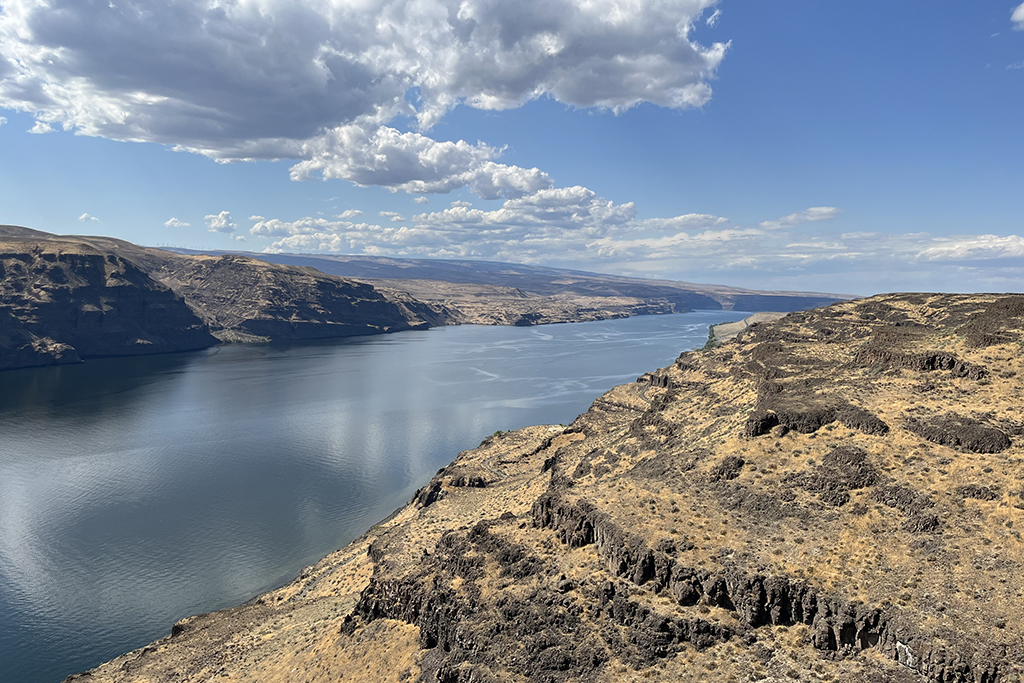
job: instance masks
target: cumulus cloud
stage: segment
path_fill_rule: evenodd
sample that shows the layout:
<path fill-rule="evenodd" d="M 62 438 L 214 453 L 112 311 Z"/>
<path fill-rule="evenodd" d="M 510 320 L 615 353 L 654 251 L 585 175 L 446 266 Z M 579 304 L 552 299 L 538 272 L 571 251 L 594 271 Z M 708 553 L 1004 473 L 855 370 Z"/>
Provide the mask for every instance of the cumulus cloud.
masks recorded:
<path fill-rule="evenodd" d="M 388 211 L 382 211 L 378 213 L 382 218 L 387 218 L 394 222 L 401 222 L 406 220 L 404 216 L 398 212 Z"/>
<path fill-rule="evenodd" d="M 805 210 L 774 220 L 764 221 L 760 223 L 760 227 L 767 230 L 777 230 L 795 227 L 803 223 L 830 220 L 836 217 L 841 211 L 835 207 L 812 207 Z"/>
<path fill-rule="evenodd" d="M 386 125 L 373 129 L 362 125 L 339 126 L 303 144 L 304 160 L 292 167 L 292 179 L 301 180 L 316 176 L 348 180 L 360 186 L 377 185 L 411 193 L 447 193 L 466 186 L 485 199 L 520 196 L 552 185 L 551 179 L 537 168 L 527 169 L 497 163 L 493 161 L 502 151 L 481 143 L 474 145 L 464 142 L 440 142 L 419 133 L 403 133 Z"/>
<path fill-rule="evenodd" d="M 54 130 L 50 124 L 42 121 L 37 120 L 31 129 L 28 130 L 29 133 L 34 134 L 46 134 L 52 132 Z"/>
<path fill-rule="evenodd" d="M 99 219 L 93 216 L 88 213 L 84 213 L 78 217 L 78 221 L 86 222 L 99 221 Z"/>
<path fill-rule="evenodd" d="M 220 213 L 207 215 L 205 217 L 205 222 L 207 227 L 210 232 L 232 233 L 238 228 L 233 220 L 229 211 L 221 211 Z"/>
<path fill-rule="evenodd" d="M 339 218 L 345 220 L 363 215 L 363 211 L 356 209 L 350 209 L 344 211 L 336 216 Z"/>
<path fill-rule="evenodd" d="M 521 196 L 552 186 L 542 171 L 497 163 L 502 149 L 479 143 L 434 140 L 423 134 L 458 105 L 502 111 L 545 96 L 569 105 L 622 111 L 645 101 L 671 108 L 702 107 L 712 95 L 710 84 L 729 47 L 724 43 L 704 45 L 696 41 L 694 26 L 719 0 L 634 0 L 628 3 L 526 0 L 512 4 L 490 0 L 372 0 L 345 3 L 316 0 L 175 1 L 137 0 L 127 3 L 98 0 L 9 0 L 0 7 L 0 106 L 35 114 L 37 133 L 52 130 L 51 123 L 84 134 L 119 140 L 159 142 L 224 161 L 256 159 L 295 159 L 294 179 L 315 175 L 420 194 L 467 187 L 488 199 Z M 402 133 L 387 124 L 402 116 L 414 117 L 420 132 Z"/>
<path fill-rule="evenodd" d="M 177 228 L 190 227 L 191 224 L 180 220 L 175 217 L 173 217 L 164 223 L 164 226 L 168 228 Z"/>
<path fill-rule="evenodd" d="M 0 116 L 0 126 L 2 126 L 8 122 L 7 118 L 5 117 Z"/>
<path fill-rule="evenodd" d="M 1014 30 L 1024 30 L 1024 2 L 1022 4 L 1016 7 L 1012 13 L 1011 20 L 1014 24 Z"/>
<path fill-rule="evenodd" d="M 418 196 L 413 199 L 414 203 L 419 204 L 425 204 L 429 202 L 428 198 L 424 196 Z"/>
<path fill-rule="evenodd" d="M 619 204 L 598 196 L 586 187 L 565 188 L 548 188 L 504 201 L 500 208 L 484 211 L 465 201 L 454 201 L 444 210 L 417 214 L 401 227 L 308 217 L 293 221 L 265 220 L 252 227 L 251 234 L 276 239 L 266 250 L 274 252 L 285 251 L 352 253 L 405 256 L 484 258 L 522 262 L 543 262 L 554 254 L 564 262 L 618 261 L 639 258 L 665 258 L 684 253 L 727 251 L 729 242 L 745 239 L 761 230 L 732 227 L 725 218 L 701 214 L 691 214 L 662 219 L 639 219 L 633 203 Z M 394 212 L 381 212 L 382 217 L 392 219 Z"/>

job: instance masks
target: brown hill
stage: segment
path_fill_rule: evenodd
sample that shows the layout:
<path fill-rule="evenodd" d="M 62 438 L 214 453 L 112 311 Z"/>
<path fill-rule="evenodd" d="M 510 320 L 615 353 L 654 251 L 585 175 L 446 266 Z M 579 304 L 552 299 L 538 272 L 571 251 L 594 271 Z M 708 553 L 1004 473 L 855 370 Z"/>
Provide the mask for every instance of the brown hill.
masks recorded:
<path fill-rule="evenodd" d="M 274 263 L 311 266 L 325 273 L 358 279 L 375 285 L 381 283 L 402 289 L 425 301 L 442 301 L 462 309 L 463 304 L 472 303 L 465 315 L 482 324 L 491 324 L 488 311 L 479 307 L 481 295 L 491 289 L 503 303 L 495 312 L 500 325 L 507 319 L 517 320 L 505 306 L 528 313 L 526 306 L 533 305 L 545 322 L 563 322 L 559 319 L 574 309 L 604 309 L 624 315 L 643 314 L 646 306 L 652 312 L 683 312 L 696 309 L 787 312 L 817 307 L 852 298 L 844 295 L 809 292 L 752 290 L 720 285 L 636 278 L 532 265 L 477 260 L 396 258 L 358 255 L 260 253 L 238 252 Z M 511 303 L 501 290 L 517 290 L 526 300 Z M 183 253 L 202 253 L 178 249 Z"/>
<path fill-rule="evenodd" d="M 873 297 L 753 325 L 719 348 L 682 354 L 675 364 L 608 392 L 569 427 L 534 427 L 490 438 L 440 472 L 408 506 L 281 588 L 232 610 L 182 620 L 160 641 L 101 666 L 82 681 L 440 681 L 451 683 L 506 681 L 926 681 L 964 683 L 1020 681 L 1024 670 L 1021 573 L 1024 557 L 1019 528 L 1024 519 L 1021 396 L 1024 295 L 906 295 Z"/>

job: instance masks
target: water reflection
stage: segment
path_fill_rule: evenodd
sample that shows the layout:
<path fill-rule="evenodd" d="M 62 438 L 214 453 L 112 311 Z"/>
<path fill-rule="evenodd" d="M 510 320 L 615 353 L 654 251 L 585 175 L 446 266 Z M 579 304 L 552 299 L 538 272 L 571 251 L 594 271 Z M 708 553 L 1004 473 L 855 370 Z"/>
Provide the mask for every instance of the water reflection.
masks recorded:
<path fill-rule="evenodd" d="M 462 327 L 326 343 L 224 347 L 191 354 L 92 361 L 83 365 L 0 373 L 0 681 L 55 681 L 165 634 L 176 618 L 238 603 L 295 575 L 298 569 L 347 542 L 402 503 L 440 467 L 493 431 L 541 423 L 568 423 L 604 390 L 671 361 L 680 350 L 704 343 L 709 323 L 741 318 L 744 314 L 716 312 L 532 328 Z"/>

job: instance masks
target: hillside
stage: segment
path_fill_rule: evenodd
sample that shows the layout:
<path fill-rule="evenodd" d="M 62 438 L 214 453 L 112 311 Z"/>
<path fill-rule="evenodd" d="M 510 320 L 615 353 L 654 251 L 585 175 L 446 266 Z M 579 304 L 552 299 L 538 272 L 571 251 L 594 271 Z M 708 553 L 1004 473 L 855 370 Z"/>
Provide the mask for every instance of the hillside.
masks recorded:
<path fill-rule="evenodd" d="M 134 263 L 113 253 L 78 242 L 55 242 L 30 236 L 12 237 L 0 232 L 0 369 L 79 362 L 84 357 L 149 354 L 200 349 L 216 343 L 207 327 L 171 289 L 153 280 Z"/>
<path fill-rule="evenodd" d="M 685 353 L 672 365 L 607 392 L 570 426 L 541 426 L 493 436 L 446 467 L 402 509 L 348 546 L 303 571 L 295 581 L 235 609 L 181 620 L 167 637 L 78 678 L 83 681 L 442 681 L 446 683 L 553 681 L 842 681 L 984 683 L 1020 682 L 1024 668 L 1021 524 L 1024 520 L 1021 397 L 1024 295 L 904 295 L 877 296 L 753 325 L 715 349 Z"/>
<path fill-rule="evenodd" d="M 559 310 L 583 309 L 608 310 L 612 317 L 658 312 L 683 312 L 688 310 L 793 311 L 812 308 L 851 298 L 843 295 L 808 292 L 762 291 L 717 285 L 698 284 L 678 281 L 645 279 L 530 265 L 473 260 L 410 259 L 353 255 L 245 253 L 250 256 L 280 264 L 310 266 L 327 273 L 403 289 L 422 301 L 442 302 L 461 310 L 466 303 L 472 304 L 464 314 L 487 325 L 487 313 L 476 305 L 487 288 L 497 289 L 491 300 L 511 305 L 520 313 L 528 313 L 526 306 L 531 304 L 538 312 L 545 308 L 557 319 Z M 503 291 L 517 292 L 519 301 L 504 295 Z M 498 319 L 515 318 L 498 310 Z"/>
<path fill-rule="evenodd" d="M 312 268 L 276 265 L 244 256 L 184 256 L 107 237 L 61 236 L 14 226 L 0 227 L 0 369 L 77 362 L 83 358 L 202 349 L 222 341 L 240 342 L 332 338 L 424 328 L 452 323 L 454 317 L 443 306 L 421 303 L 404 292 L 381 289 L 350 279 L 326 275 Z"/>

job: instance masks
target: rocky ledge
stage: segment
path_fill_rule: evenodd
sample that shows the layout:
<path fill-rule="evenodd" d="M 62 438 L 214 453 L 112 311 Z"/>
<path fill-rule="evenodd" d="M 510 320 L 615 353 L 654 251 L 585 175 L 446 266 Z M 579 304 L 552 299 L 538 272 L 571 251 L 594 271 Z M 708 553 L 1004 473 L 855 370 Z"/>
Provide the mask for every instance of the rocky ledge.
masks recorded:
<path fill-rule="evenodd" d="M 1021 395 L 1024 295 L 909 295 L 880 296 L 752 325 L 718 348 L 684 354 L 672 365 L 607 392 L 569 427 L 543 426 L 493 436 L 442 469 L 403 510 L 287 584 L 238 608 L 182 620 L 165 638 L 75 678 L 81 681 L 420 681 L 458 683 L 510 681 L 843 681 L 981 683 L 1020 681 L 1024 672 L 1021 577 L 1024 555 L 1019 529 L 1024 513 Z"/>

